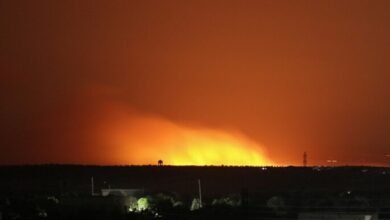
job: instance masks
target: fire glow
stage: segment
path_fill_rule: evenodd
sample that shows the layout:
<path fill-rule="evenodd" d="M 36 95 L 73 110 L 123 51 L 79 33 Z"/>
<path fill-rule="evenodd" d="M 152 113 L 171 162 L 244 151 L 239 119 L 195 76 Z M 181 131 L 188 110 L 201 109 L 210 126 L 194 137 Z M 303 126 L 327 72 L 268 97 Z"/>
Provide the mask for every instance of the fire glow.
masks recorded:
<path fill-rule="evenodd" d="M 265 155 L 261 146 L 240 133 L 192 126 L 180 125 L 159 117 L 127 115 L 121 114 L 121 117 L 114 124 L 111 119 L 111 125 L 106 133 L 106 142 L 113 151 L 115 159 L 119 164 L 133 164 L 137 165 L 156 164 L 159 159 L 163 160 L 165 165 L 214 165 L 255 166 L 272 165 L 272 163 Z"/>

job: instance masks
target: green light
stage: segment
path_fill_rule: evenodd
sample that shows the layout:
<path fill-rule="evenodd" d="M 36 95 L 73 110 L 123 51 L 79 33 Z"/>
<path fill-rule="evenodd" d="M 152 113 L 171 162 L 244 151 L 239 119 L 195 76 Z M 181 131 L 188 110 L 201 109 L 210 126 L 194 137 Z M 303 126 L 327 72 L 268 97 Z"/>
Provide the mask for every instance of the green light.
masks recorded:
<path fill-rule="evenodd" d="M 138 211 L 142 211 L 145 210 L 149 208 L 149 203 L 147 198 L 143 197 L 140 197 L 142 198 L 138 199 L 137 203 L 138 207 Z"/>

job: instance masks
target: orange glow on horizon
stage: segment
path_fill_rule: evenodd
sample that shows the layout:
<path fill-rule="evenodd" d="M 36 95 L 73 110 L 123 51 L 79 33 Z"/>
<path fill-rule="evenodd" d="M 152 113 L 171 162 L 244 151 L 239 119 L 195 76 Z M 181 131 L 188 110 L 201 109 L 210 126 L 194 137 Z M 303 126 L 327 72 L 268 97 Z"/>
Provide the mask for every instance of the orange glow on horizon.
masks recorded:
<path fill-rule="evenodd" d="M 208 130 L 198 130 L 185 128 L 181 128 L 184 135 L 177 140 L 172 140 L 172 142 L 180 142 L 183 146 L 179 149 L 170 149 L 169 154 L 166 155 L 168 164 L 175 165 L 251 165 L 255 166 L 264 165 L 270 165 L 270 161 L 266 159 L 263 152 L 261 152 L 260 147 L 255 143 L 250 141 L 243 137 L 236 136 L 222 131 Z"/>
<path fill-rule="evenodd" d="M 105 142 L 110 148 L 111 158 L 115 160 L 117 164 L 128 164 L 139 165 L 156 164 L 159 159 L 163 160 L 165 165 L 216 165 L 253 166 L 274 165 L 266 156 L 261 145 L 256 143 L 240 133 L 192 126 L 180 125 L 159 117 L 149 117 L 130 114 L 122 112 L 120 113 L 116 112 L 117 120 L 110 119 L 108 128 L 105 133 Z"/>

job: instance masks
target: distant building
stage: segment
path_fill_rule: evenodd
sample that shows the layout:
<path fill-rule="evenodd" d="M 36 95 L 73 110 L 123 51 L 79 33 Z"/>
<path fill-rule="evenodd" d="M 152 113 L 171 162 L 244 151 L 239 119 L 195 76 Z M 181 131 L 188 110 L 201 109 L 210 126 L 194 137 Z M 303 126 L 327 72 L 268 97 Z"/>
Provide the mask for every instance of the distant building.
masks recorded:
<path fill-rule="evenodd" d="M 115 189 L 109 188 L 111 189 L 101 189 L 102 195 L 103 196 L 132 196 L 136 197 L 143 196 L 145 192 L 144 189 Z"/>
<path fill-rule="evenodd" d="M 376 213 L 354 213 L 334 212 L 308 212 L 306 213 L 300 213 L 298 216 L 298 220 L 378 220 L 378 214 Z"/>

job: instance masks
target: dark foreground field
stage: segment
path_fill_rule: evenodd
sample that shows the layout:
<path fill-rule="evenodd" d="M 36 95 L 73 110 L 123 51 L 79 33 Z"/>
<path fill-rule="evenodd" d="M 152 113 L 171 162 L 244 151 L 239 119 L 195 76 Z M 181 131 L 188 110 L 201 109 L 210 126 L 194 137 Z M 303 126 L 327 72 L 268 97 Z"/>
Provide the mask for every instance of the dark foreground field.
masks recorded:
<path fill-rule="evenodd" d="M 297 219 L 300 212 L 377 213 L 381 219 L 386 219 L 390 205 L 390 168 L 364 167 L 225 167 L 119 166 L 41 165 L 43 166 L 0 166 L 0 219 L 152 219 L 156 218 L 170 219 Z M 102 188 L 121 189 L 139 189 L 140 193 L 132 195 L 112 196 L 102 197 L 100 193 Z M 129 211 L 132 206 L 139 204 L 141 197 L 147 202 L 147 208 Z M 199 207 L 198 194 L 198 179 L 202 187 L 202 208 Z M 94 196 L 91 195 L 91 180 L 92 176 L 94 180 Z"/>

